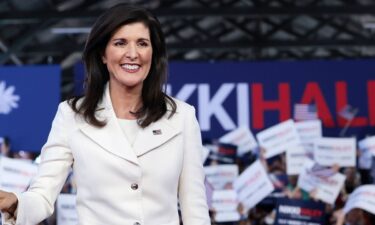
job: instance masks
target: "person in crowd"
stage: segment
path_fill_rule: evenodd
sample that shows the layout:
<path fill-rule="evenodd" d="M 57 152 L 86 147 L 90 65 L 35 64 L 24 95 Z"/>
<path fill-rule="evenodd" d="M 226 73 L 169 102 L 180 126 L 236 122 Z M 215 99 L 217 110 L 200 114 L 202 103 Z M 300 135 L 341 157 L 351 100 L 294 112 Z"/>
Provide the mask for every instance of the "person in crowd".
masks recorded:
<path fill-rule="evenodd" d="M 59 106 L 46 144 L 43 146 L 39 172 L 28 190 L 22 194 L 0 191 L 0 207 L 5 219 L 3 224 L 32 225 L 36 224 L 52 214 L 54 203 L 64 184 L 71 167 L 73 167 L 77 191 L 77 212 L 80 225 L 117 224 L 152 225 L 179 225 L 178 203 L 180 205 L 183 225 L 209 225 L 210 221 L 206 199 L 202 158 L 202 145 L 200 129 L 192 106 L 168 96 L 164 93 L 167 71 L 166 45 L 160 24 L 155 16 L 142 7 L 118 4 L 105 12 L 97 19 L 88 37 L 83 54 L 86 75 L 84 96 L 62 102 Z"/>
<path fill-rule="evenodd" d="M 9 137 L 3 137 L 2 140 L 1 145 L 0 143 L 1 156 L 7 157 L 11 157 L 12 156 L 11 151 L 11 143 Z"/>

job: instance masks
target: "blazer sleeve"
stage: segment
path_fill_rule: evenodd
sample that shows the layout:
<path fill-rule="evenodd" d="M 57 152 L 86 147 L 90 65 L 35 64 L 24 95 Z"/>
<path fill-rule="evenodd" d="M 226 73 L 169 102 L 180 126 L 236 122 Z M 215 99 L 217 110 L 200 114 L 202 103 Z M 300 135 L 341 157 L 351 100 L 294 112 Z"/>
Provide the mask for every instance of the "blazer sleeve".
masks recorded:
<path fill-rule="evenodd" d="M 43 147 L 41 153 L 41 162 L 39 166 L 37 175 L 33 180 L 29 188 L 26 192 L 17 195 L 18 199 L 18 203 L 16 221 L 16 225 L 33 225 L 37 224 L 52 214 L 54 209 L 54 203 L 65 182 L 71 167 L 73 160 L 72 154 L 68 144 L 68 127 L 72 122 L 67 121 L 67 114 L 73 114 L 66 102 L 59 105 L 56 115 L 52 123 L 52 126 L 46 143 Z"/>
<path fill-rule="evenodd" d="M 183 132 L 184 138 L 183 150 L 184 154 L 182 171 L 180 176 L 179 187 L 179 201 L 181 210 L 183 225 L 211 225 L 207 204 L 204 181 L 205 174 L 204 174 L 202 158 L 202 149 L 201 132 L 195 114 L 195 110 L 192 106 L 188 106 L 187 109 L 186 118 L 184 122 L 184 128 Z"/>

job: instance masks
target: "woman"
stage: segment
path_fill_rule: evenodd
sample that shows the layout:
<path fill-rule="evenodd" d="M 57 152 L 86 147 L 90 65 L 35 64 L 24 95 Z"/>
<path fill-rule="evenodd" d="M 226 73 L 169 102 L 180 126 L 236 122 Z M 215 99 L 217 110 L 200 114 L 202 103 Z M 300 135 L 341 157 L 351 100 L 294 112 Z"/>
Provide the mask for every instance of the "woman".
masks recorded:
<path fill-rule="evenodd" d="M 34 225 L 52 214 L 55 200 L 60 191 L 69 172 L 69 168 L 73 167 L 77 188 L 77 209 L 80 225 L 101 225 L 105 224 L 122 225 L 179 225 L 178 202 L 182 213 L 182 220 L 185 225 L 210 225 L 206 202 L 201 154 L 201 141 L 200 132 L 193 107 L 165 95 L 162 90 L 166 77 L 167 61 L 165 43 L 159 22 L 151 13 L 142 8 L 121 4 L 111 8 L 98 18 L 88 38 L 83 54 L 87 77 L 85 83 L 85 96 L 60 104 L 47 142 L 42 148 L 42 160 L 38 174 L 27 192 L 20 194 L 0 192 L 0 208 L 10 224 Z"/>

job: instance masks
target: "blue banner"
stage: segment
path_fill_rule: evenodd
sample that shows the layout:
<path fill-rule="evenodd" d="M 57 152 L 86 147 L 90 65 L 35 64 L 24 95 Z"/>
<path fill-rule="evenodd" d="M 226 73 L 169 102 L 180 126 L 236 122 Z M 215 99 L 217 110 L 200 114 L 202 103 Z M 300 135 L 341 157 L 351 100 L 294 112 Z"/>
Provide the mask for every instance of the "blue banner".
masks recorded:
<path fill-rule="evenodd" d="M 277 225 L 287 225 L 291 224 L 300 225 L 322 225 L 326 224 L 325 221 L 325 204 L 321 202 L 318 202 L 302 200 L 282 198 L 276 200 L 276 218 L 274 224 Z"/>
<path fill-rule="evenodd" d="M 293 109 L 295 103 L 316 104 L 318 114 L 323 123 L 323 136 L 338 136 L 347 125 L 348 129 L 344 136 L 355 136 L 361 138 L 369 134 L 375 135 L 375 60 L 344 60 L 342 61 L 268 62 L 219 62 L 215 63 L 201 62 L 171 62 L 169 66 L 169 78 L 168 93 L 195 106 L 197 110 L 197 115 L 204 138 L 217 138 L 241 125 L 248 126 L 254 134 L 266 128 L 293 117 Z M 359 110 L 351 122 L 340 117 L 339 112 L 347 105 L 351 105 Z M 83 69 L 81 64 L 76 71 L 76 80 L 82 80 Z M 80 82 L 77 87 L 83 87 Z"/>
<path fill-rule="evenodd" d="M 6 66 L 0 68 L 0 136 L 8 136 L 11 141 L 11 148 L 16 151 L 21 150 L 39 152 L 44 143 L 46 142 L 53 118 L 56 112 L 58 104 L 60 101 L 60 66 L 28 66 L 18 67 Z"/>

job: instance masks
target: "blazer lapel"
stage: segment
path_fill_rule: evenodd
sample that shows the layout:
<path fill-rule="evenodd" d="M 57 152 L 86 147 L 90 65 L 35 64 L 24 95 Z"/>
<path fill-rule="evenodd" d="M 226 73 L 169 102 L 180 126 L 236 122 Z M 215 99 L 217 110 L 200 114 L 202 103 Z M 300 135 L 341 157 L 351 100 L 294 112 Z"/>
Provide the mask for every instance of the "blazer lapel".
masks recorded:
<path fill-rule="evenodd" d="M 137 157 L 135 154 L 133 149 L 128 141 L 125 136 L 118 122 L 112 106 L 109 94 L 108 84 L 106 90 L 101 103 L 98 106 L 98 110 L 96 113 L 97 118 L 101 120 L 105 120 L 107 124 L 103 128 L 98 128 L 86 123 L 82 123 L 80 127 L 81 131 L 91 139 L 99 145 L 111 153 L 136 164 L 139 164 Z"/>
<path fill-rule="evenodd" d="M 170 121 L 165 116 L 147 127 L 140 130 L 134 143 L 133 146 L 135 152 L 138 157 L 160 146 L 166 142 L 180 133 L 181 131 L 180 129 L 173 126 L 174 124 Z"/>

